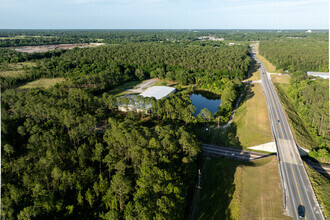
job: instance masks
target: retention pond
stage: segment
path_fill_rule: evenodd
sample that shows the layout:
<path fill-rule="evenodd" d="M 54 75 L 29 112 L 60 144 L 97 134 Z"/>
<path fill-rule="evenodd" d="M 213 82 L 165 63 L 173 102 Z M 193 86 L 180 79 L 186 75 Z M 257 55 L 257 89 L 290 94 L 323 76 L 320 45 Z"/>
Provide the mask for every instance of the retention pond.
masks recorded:
<path fill-rule="evenodd" d="M 218 111 L 219 105 L 220 107 L 221 100 L 219 95 L 207 91 L 203 91 L 199 90 L 190 95 L 190 99 L 192 102 L 192 103 L 196 108 L 196 114 L 199 114 L 202 109 L 206 108 L 213 114 Z"/>

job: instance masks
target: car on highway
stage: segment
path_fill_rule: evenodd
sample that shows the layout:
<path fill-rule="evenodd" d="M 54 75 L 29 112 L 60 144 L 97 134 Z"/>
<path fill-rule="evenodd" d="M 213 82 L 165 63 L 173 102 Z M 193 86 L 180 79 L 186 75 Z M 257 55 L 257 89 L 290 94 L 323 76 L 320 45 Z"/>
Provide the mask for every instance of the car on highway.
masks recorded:
<path fill-rule="evenodd" d="M 301 205 L 299 205 L 298 208 L 298 214 L 300 218 L 304 218 L 305 216 L 305 207 Z"/>
<path fill-rule="evenodd" d="M 279 121 L 281 120 L 277 120 L 277 123 L 281 122 Z"/>

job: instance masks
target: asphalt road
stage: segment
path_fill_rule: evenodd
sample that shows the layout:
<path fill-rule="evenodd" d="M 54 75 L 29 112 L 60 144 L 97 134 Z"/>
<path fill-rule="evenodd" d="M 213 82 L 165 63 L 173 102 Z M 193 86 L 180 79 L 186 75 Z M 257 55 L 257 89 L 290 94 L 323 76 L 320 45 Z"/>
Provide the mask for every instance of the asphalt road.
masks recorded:
<path fill-rule="evenodd" d="M 288 122 L 281 104 L 276 92 L 270 79 L 270 76 L 267 72 L 264 66 L 257 58 L 255 54 L 251 56 L 256 60 L 259 65 L 259 69 L 261 77 L 262 85 L 265 96 L 270 118 L 272 130 L 277 147 L 281 176 L 284 182 L 284 186 L 286 209 L 289 215 L 294 217 L 294 219 L 302 219 L 299 218 L 297 209 L 299 205 L 303 205 L 305 208 L 305 219 L 311 220 L 324 219 L 323 215 L 320 208 L 311 185 L 303 163 L 301 159 Z"/>
<path fill-rule="evenodd" d="M 233 148 L 217 146 L 217 145 L 204 144 L 203 143 L 202 148 L 204 154 L 210 156 L 221 157 L 239 160 L 244 161 L 250 161 L 264 158 L 270 156 L 274 155 L 272 154 L 267 154 L 249 151 L 245 150 L 241 150 Z M 306 161 L 307 164 L 314 168 L 317 172 L 322 173 L 328 176 L 328 179 L 330 176 L 330 165 L 324 165 L 318 164 L 308 161 Z"/>
<path fill-rule="evenodd" d="M 216 146 L 207 144 L 204 144 L 202 145 L 203 153 L 211 156 L 214 155 L 219 157 L 223 157 L 233 159 L 244 161 L 251 161 L 267 157 L 273 155 L 269 154 L 270 155 L 265 154 L 248 151 L 236 149 L 225 147 Z"/>

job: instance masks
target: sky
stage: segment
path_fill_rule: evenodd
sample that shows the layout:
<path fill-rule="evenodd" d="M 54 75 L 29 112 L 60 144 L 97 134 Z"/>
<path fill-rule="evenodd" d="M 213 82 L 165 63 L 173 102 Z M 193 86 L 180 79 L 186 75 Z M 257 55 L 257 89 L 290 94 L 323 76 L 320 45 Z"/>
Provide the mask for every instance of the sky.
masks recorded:
<path fill-rule="evenodd" d="M 329 0 L 0 0 L 0 29 L 329 29 Z"/>

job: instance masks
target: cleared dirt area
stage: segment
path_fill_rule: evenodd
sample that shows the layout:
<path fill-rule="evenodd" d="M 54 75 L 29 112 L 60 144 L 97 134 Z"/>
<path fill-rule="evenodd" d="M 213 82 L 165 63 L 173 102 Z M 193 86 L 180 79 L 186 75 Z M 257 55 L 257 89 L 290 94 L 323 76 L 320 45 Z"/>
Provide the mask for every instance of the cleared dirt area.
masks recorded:
<path fill-rule="evenodd" d="M 147 88 L 151 86 L 157 82 L 161 80 L 157 78 L 153 78 L 153 79 L 143 81 L 143 82 L 136 86 L 132 89 L 128 90 L 130 94 L 131 93 L 141 93 Z"/>
<path fill-rule="evenodd" d="M 266 143 L 273 141 L 273 137 L 271 132 L 267 106 L 265 98 L 260 84 L 254 84 L 249 86 L 246 97 L 241 106 L 237 110 L 234 116 L 233 121 L 237 127 L 237 132 L 236 136 L 238 137 L 240 142 L 244 150 L 245 148 Z"/>
<path fill-rule="evenodd" d="M 49 51 L 55 50 L 72 49 L 76 47 L 80 48 L 91 47 L 100 46 L 105 44 L 103 43 L 89 43 L 91 44 L 85 43 L 80 43 L 76 44 L 67 44 L 49 45 L 32 46 L 28 46 L 16 47 L 14 49 L 19 52 L 28 53 L 44 52 Z"/>
<path fill-rule="evenodd" d="M 25 89 L 40 88 L 44 88 L 46 89 L 51 87 L 57 84 L 58 83 L 62 82 L 66 79 L 62 78 L 54 78 L 50 79 L 40 79 L 33 81 L 27 83 L 17 88 L 20 89 Z"/>
<path fill-rule="evenodd" d="M 272 74 L 271 77 L 272 82 L 275 83 L 286 84 L 290 84 L 290 81 L 291 77 L 289 75 L 285 74 Z"/>

